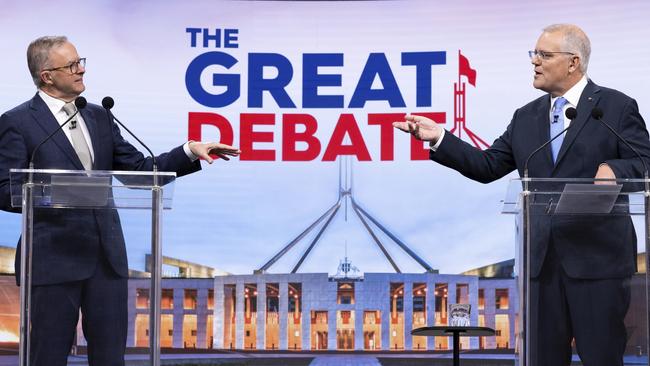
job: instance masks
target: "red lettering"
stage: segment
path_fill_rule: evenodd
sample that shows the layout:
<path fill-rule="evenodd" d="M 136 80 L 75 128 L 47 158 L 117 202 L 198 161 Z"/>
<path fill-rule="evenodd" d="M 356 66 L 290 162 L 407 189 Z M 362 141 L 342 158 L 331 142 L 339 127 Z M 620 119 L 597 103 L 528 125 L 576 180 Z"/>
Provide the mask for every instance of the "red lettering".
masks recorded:
<path fill-rule="evenodd" d="M 254 125 L 275 125 L 275 114 L 266 114 L 242 113 L 240 116 L 240 148 L 241 152 L 240 156 L 240 160 L 257 161 L 275 161 L 275 150 L 270 150 L 254 149 L 252 145 L 256 142 L 274 142 L 274 137 L 273 132 L 261 132 L 253 130 Z"/>
<path fill-rule="evenodd" d="M 188 117 L 188 140 L 202 141 L 202 127 L 205 125 L 213 126 L 217 128 L 219 132 L 219 137 L 217 140 L 222 143 L 229 145 L 233 145 L 233 141 L 234 139 L 232 126 L 226 118 L 216 113 L 200 112 L 189 112 Z M 210 155 L 215 159 L 220 158 L 215 155 Z"/>
<path fill-rule="evenodd" d="M 368 114 L 368 125 L 380 125 L 380 160 L 385 161 L 390 161 L 394 160 L 394 133 L 395 129 L 392 125 L 393 122 L 404 120 L 404 113 L 383 113 L 379 114 Z"/>
<path fill-rule="evenodd" d="M 321 143 L 314 135 L 317 130 L 318 124 L 316 120 L 312 115 L 306 114 L 283 114 L 282 139 L 282 161 L 311 161 L 319 156 L 321 149 Z M 303 142 L 307 144 L 306 150 L 297 150 L 296 142 Z M 305 126 L 305 132 L 296 132 L 297 125 L 301 125 Z"/>
<path fill-rule="evenodd" d="M 337 156 L 346 155 L 355 155 L 359 161 L 370 161 L 371 159 L 361 133 L 354 117 L 352 114 L 341 114 L 325 152 L 323 157 L 323 161 L 334 161 Z M 349 136 L 351 143 L 350 145 L 343 145 L 343 140 L 347 134 Z"/>

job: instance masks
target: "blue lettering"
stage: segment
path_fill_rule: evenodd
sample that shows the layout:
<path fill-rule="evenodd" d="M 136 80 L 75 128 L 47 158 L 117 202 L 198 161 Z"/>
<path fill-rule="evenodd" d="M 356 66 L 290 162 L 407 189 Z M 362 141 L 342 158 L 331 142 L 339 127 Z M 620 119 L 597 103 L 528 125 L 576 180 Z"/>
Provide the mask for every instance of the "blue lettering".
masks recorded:
<path fill-rule="evenodd" d="M 282 55 L 274 53 L 250 53 L 248 60 L 248 107 L 253 108 L 261 108 L 263 105 L 263 92 L 268 91 L 274 99 L 280 108 L 295 108 L 295 105 L 287 93 L 285 88 L 292 79 L 293 73 L 293 69 L 290 61 Z M 264 79 L 264 67 L 274 67 L 278 73 L 276 77 L 272 79 Z"/>
<path fill-rule="evenodd" d="M 318 86 L 342 86 L 342 80 L 341 74 L 318 74 L 318 66 L 343 66 L 343 59 L 344 55 L 340 53 L 334 54 L 303 54 L 303 102 L 302 104 L 303 108 L 344 108 L 344 99 L 343 95 L 318 95 Z"/>
<path fill-rule="evenodd" d="M 406 106 L 394 76 L 384 53 L 371 53 L 363 70 L 356 88 L 349 104 L 349 108 L 363 108 L 366 102 L 370 100 L 386 100 L 392 108 Z M 382 83 L 383 89 L 371 89 L 374 80 L 377 75 Z"/>
<path fill-rule="evenodd" d="M 226 92 L 219 94 L 212 94 L 205 90 L 201 84 L 201 75 L 205 68 L 214 65 L 218 65 L 229 69 L 238 62 L 233 56 L 222 52 L 212 51 L 197 56 L 189 65 L 186 71 L 185 80 L 186 87 L 191 97 L 199 103 L 205 106 L 214 108 L 227 106 L 231 104 L 239 98 L 240 94 L 240 76 L 237 74 L 213 74 L 213 86 L 226 86 Z"/>
<path fill-rule="evenodd" d="M 402 53 L 402 65 L 412 65 L 416 66 L 416 103 L 417 107 L 425 107 L 432 106 L 432 76 L 431 65 L 442 65 L 446 64 L 446 51 L 437 51 L 435 52 L 408 52 Z"/>
<path fill-rule="evenodd" d="M 191 34 L 191 47 L 196 47 L 197 39 L 197 35 L 201 32 L 202 32 L 201 28 L 186 28 L 186 32 Z"/>
<path fill-rule="evenodd" d="M 238 48 L 238 29 L 225 29 L 224 32 L 224 48 Z"/>

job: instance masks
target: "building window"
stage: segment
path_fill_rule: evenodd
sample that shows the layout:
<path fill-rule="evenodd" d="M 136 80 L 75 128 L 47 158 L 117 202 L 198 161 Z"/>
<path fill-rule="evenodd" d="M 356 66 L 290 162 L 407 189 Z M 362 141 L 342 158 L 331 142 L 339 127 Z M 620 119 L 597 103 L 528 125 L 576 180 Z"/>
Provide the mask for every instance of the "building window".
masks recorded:
<path fill-rule="evenodd" d="M 192 310 L 197 308 L 197 290 L 195 289 L 185 289 L 184 292 L 184 309 Z"/>
<path fill-rule="evenodd" d="M 162 289 L 162 295 L 161 308 L 164 309 L 173 309 L 174 304 L 173 303 L 173 289 Z"/>
<path fill-rule="evenodd" d="M 149 289 L 137 289 L 136 292 L 136 308 L 139 309 L 148 309 L 149 307 Z"/>
<path fill-rule="evenodd" d="M 504 310 L 509 308 L 508 289 L 496 289 L 495 292 L 495 305 L 496 309 L 499 309 Z"/>
<path fill-rule="evenodd" d="M 213 289 L 209 289 L 208 292 L 208 302 L 207 306 L 210 310 L 214 309 L 214 291 Z"/>
<path fill-rule="evenodd" d="M 485 293 L 484 289 L 479 289 L 478 292 L 478 309 L 480 310 L 484 310 L 485 308 Z"/>
<path fill-rule="evenodd" d="M 354 282 L 339 282 L 337 288 L 337 304 L 354 304 Z"/>

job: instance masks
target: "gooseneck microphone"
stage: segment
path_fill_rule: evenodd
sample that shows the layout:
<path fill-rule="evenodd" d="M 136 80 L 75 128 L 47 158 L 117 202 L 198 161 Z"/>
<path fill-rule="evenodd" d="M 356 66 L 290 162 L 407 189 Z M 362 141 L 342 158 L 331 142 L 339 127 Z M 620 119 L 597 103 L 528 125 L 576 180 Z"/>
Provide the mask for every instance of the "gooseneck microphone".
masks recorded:
<path fill-rule="evenodd" d="M 524 164 L 524 178 L 528 178 L 528 165 L 531 158 L 548 145 L 553 141 L 570 129 L 573 123 L 570 123 L 567 127 L 540 146 L 531 153 L 526 160 Z M 576 118 L 577 114 L 577 110 L 573 107 L 569 107 L 565 112 L 565 117 L 572 121 Z M 527 180 L 525 183 L 527 191 Z"/>
<path fill-rule="evenodd" d="M 51 133 L 42 141 L 35 147 L 32 153 L 29 163 L 29 169 L 34 169 L 34 162 L 36 154 L 39 149 L 43 144 L 49 140 L 59 131 L 66 125 L 76 117 L 80 110 L 86 107 L 87 103 L 86 99 L 80 96 L 75 99 L 74 103 L 77 110 L 70 116 L 67 119 L 64 123 L 60 124 L 58 128 Z"/>
<path fill-rule="evenodd" d="M 650 187 L 648 184 L 648 178 L 649 174 L 648 167 L 645 161 L 640 153 L 624 138 L 612 128 L 609 124 L 605 122 L 602 118 L 604 114 L 601 108 L 597 107 L 594 107 L 591 112 L 591 117 L 599 121 L 603 125 L 622 142 L 631 150 L 632 150 L 641 162 L 644 168 L 644 179 L 646 180 L 645 184 L 645 188 L 646 192 L 650 191 Z"/>
<path fill-rule="evenodd" d="M 113 97 L 107 96 L 102 99 L 102 105 L 106 110 L 110 120 L 114 120 L 116 122 L 125 130 L 145 148 L 148 152 L 152 159 L 153 171 L 157 172 L 157 168 L 156 157 L 146 144 L 143 142 L 133 133 L 121 122 L 114 116 L 111 110 L 115 104 Z"/>

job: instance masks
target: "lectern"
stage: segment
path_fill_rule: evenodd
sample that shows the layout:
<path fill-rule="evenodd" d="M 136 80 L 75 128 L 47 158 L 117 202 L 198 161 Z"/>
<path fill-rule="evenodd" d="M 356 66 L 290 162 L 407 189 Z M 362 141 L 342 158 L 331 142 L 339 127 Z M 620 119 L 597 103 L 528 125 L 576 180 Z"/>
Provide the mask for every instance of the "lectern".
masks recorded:
<path fill-rule="evenodd" d="M 588 226 L 590 222 L 597 223 L 607 223 L 630 218 L 634 224 L 637 235 L 637 248 L 630 249 L 636 254 L 646 253 L 645 257 L 638 255 L 638 269 L 631 281 L 631 304 L 626 317 L 627 339 L 626 357 L 633 357 L 644 364 L 648 364 L 649 336 L 648 301 L 650 294 L 648 283 L 648 251 L 650 247 L 650 193 L 648 189 L 650 182 L 646 179 L 622 179 L 612 180 L 540 178 L 520 178 L 511 180 L 504 202 L 502 213 L 515 215 L 517 244 L 516 261 L 516 278 L 518 286 L 518 313 L 515 349 L 519 366 L 534 366 L 530 359 L 531 321 L 532 305 L 530 298 L 531 266 L 533 271 L 543 261 L 539 249 L 541 241 L 548 240 L 550 228 L 557 227 L 558 221 L 564 225 L 571 225 L 572 221 L 581 222 L 584 235 L 593 234 L 598 230 L 597 225 Z M 594 322 L 603 320 L 594 318 Z M 587 245 L 584 250 L 591 250 Z"/>
<path fill-rule="evenodd" d="M 151 250 L 152 256 L 149 336 L 151 366 L 160 366 L 160 337 L 161 269 L 162 265 L 161 242 L 161 218 L 163 209 L 171 209 L 175 172 L 95 171 L 18 169 L 10 169 L 10 177 L 12 206 L 22 209 L 22 222 L 20 288 L 20 329 L 19 366 L 28 366 L 30 355 L 30 319 L 32 272 L 32 253 L 39 250 L 39 236 L 48 234 L 39 231 L 39 218 L 48 210 L 61 211 L 61 223 L 65 223 L 66 210 L 82 210 L 87 214 L 102 215 L 103 210 L 132 209 L 149 211 L 151 221 Z M 114 227 L 117 235 L 121 235 L 121 227 Z M 118 221 L 108 225 L 120 225 Z"/>

